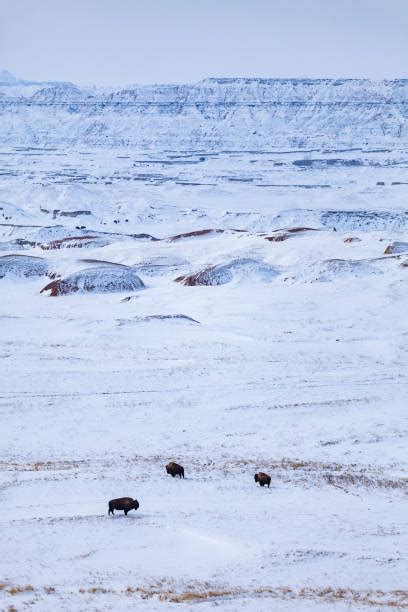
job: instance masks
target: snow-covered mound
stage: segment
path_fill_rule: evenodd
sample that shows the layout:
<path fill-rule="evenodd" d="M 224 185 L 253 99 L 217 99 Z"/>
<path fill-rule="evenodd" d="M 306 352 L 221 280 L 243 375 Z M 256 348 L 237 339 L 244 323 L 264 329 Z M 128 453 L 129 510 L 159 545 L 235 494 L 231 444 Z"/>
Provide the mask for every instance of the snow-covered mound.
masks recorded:
<path fill-rule="evenodd" d="M 114 264 L 108 264 L 101 266 L 91 267 L 69 275 L 64 278 L 52 281 L 42 289 L 41 293 L 49 291 L 51 296 L 65 295 L 75 293 L 105 293 L 140 290 L 144 288 L 144 283 L 131 267 Z"/>
<path fill-rule="evenodd" d="M 49 266 L 48 262 L 44 258 L 17 254 L 9 255 L 0 256 L 0 278 L 4 278 L 6 276 L 27 277 L 37 277 L 50 275 Z"/>
<path fill-rule="evenodd" d="M 7 241 L 0 242 L 0 251 L 8 251 L 25 250 L 36 246 L 36 243 L 33 241 L 27 240 L 23 238 L 19 238 Z"/>
<path fill-rule="evenodd" d="M 392 258 L 381 257 L 370 259 L 333 259 L 314 262 L 298 272 L 293 277 L 289 277 L 290 279 L 302 282 L 332 282 L 337 280 L 357 278 L 365 278 L 374 275 L 383 274 L 393 269 L 398 263 L 398 258 Z"/>
<path fill-rule="evenodd" d="M 316 280 L 322 282 L 332 281 L 339 278 L 362 277 L 379 272 L 377 268 L 370 262 L 358 260 L 348 260 L 335 259 L 315 264 L 313 268 L 316 272 Z"/>
<path fill-rule="evenodd" d="M 307 147 L 314 146 L 331 147 L 342 145 L 357 147 L 408 141 L 408 121 L 404 106 L 408 98 L 408 80 L 393 80 L 267 79 L 253 78 L 209 79 L 190 85 L 131 86 L 115 91 L 81 88 L 70 83 L 55 83 L 39 86 L 33 91 L 33 86 L 10 88 L 10 77 L 6 74 L 4 86 L 0 85 L 1 141 L 10 145 L 75 145 L 132 146 L 142 148 L 183 150 L 212 149 L 268 150 L 271 146 Z M 299 164 L 311 166 L 314 160 L 300 160 Z"/>
<path fill-rule="evenodd" d="M 359 210 L 351 211 L 337 210 L 328 210 L 320 213 L 320 220 L 323 226 L 327 226 L 335 228 L 342 231 L 353 231 L 358 230 L 362 231 L 387 230 L 393 231 L 402 230 L 408 228 L 408 211 L 381 211 Z"/>
<path fill-rule="evenodd" d="M 143 260 L 133 265 L 134 269 L 143 276 L 154 277 L 170 276 L 171 275 L 183 273 L 187 273 L 190 268 L 189 262 L 184 257 L 168 253 L 165 255 L 158 255 L 144 258 Z"/>
<path fill-rule="evenodd" d="M 91 234 L 83 236 L 70 236 L 40 244 L 41 249 L 46 250 L 57 250 L 67 248 L 77 248 L 104 247 L 112 242 L 111 238 L 104 236 L 93 235 Z"/>
<path fill-rule="evenodd" d="M 408 242 L 399 241 L 395 241 L 386 247 L 384 254 L 391 254 L 408 253 Z"/>
<path fill-rule="evenodd" d="M 107 232 L 95 231 L 78 227 L 70 227 L 59 225 L 46 226 L 39 228 L 31 228 L 20 225 L 11 225 L 10 228 L 13 234 L 20 236 L 11 240 L 0 242 L 0 250 L 20 250 L 37 246 L 43 250 L 48 251 L 72 248 L 92 248 L 103 247 L 118 242 L 132 240 L 155 241 L 157 239 L 149 234 L 144 233 L 136 234 L 131 234 L 115 232 Z"/>
<path fill-rule="evenodd" d="M 175 281 L 187 286 L 206 285 L 221 285 L 229 283 L 233 281 L 250 281 L 255 280 L 269 282 L 279 275 L 279 270 L 275 267 L 255 259 L 243 258 L 226 263 L 208 266 L 193 274 L 177 277 Z"/>

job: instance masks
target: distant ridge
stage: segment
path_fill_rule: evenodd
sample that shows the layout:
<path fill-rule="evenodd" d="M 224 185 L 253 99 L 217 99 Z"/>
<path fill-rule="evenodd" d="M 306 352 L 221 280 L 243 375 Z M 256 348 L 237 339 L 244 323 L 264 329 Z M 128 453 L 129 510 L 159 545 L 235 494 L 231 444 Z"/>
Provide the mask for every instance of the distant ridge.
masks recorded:
<path fill-rule="evenodd" d="M 268 150 L 275 147 L 304 148 L 339 147 L 368 147 L 408 146 L 408 79 L 374 81 L 367 79 L 306 79 L 240 78 L 209 78 L 193 84 L 132 85 L 114 88 L 83 87 L 67 82 L 36 83 L 17 79 L 7 71 L 0 71 L 0 137 L 2 142 L 14 146 L 78 146 L 129 147 L 156 150 Z"/>

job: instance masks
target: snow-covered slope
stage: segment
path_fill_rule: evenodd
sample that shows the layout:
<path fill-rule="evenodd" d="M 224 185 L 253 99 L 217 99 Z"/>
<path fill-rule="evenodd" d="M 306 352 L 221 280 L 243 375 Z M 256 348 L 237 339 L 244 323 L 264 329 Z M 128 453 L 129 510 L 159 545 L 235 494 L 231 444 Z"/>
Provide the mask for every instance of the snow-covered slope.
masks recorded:
<path fill-rule="evenodd" d="M 87 610 L 204 610 L 300 612 L 405 609 L 407 605 L 408 546 L 406 525 L 407 473 L 408 150 L 405 118 L 406 82 L 335 81 L 211 80 L 195 85 L 96 90 L 65 83 L 39 84 L 12 80 L 0 88 L 0 497 L 1 516 L 0 609 L 45 612 Z M 108 499 L 131 495 L 141 503 L 138 511 L 108 517 Z M 164 467 L 171 459 L 185 466 L 185 480 L 169 478 Z M 271 489 L 256 486 L 253 475 L 260 470 L 271 474 Z"/>
<path fill-rule="evenodd" d="M 54 146 L 79 145 L 128 146 L 158 150 L 268 149 L 275 146 L 285 147 L 386 146 L 397 143 L 408 143 L 408 80 L 371 81 L 367 80 L 244 79 L 209 79 L 190 85 L 131 86 L 115 90 L 78 87 L 70 83 L 56 83 L 10 87 L 14 81 L 8 76 L 4 87 L 0 86 L 0 140 L 11 145 L 31 145 Z"/>

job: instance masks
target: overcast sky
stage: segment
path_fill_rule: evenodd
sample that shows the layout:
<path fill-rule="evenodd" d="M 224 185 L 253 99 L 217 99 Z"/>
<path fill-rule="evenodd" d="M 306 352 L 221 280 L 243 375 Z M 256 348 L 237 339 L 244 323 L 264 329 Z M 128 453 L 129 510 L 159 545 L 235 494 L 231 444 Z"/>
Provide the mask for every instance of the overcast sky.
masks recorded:
<path fill-rule="evenodd" d="M 81 84 L 104 84 L 191 82 L 211 76 L 314 77 L 358 77 L 381 78 L 408 77 L 408 0 L 0 0 L 0 67 L 24 78 L 38 80 L 68 80 Z"/>

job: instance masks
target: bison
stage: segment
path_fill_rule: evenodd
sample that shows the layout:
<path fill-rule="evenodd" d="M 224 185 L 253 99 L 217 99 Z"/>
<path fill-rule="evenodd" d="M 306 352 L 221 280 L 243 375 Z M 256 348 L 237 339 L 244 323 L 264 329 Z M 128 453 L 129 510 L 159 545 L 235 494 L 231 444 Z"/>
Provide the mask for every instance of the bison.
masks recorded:
<path fill-rule="evenodd" d="M 167 464 L 166 469 L 167 474 L 171 474 L 172 477 L 175 477 L 177 474 L 181 480 L 182 477 L 184 480 L 184 468 L 180 465 L 174 462 L 169 462 L 171 463 Z"/>
<path fill-rule="evenodd" d="M 124 497 L 122 498 L 114 499 L 109 501 L 109 510 L 108 515 L 112 514 L 114 517 L 114 510 L 123 510 L 126 517 L 128 512 L 133 509 L 137 510 L 139 507 L 139 502 L 135 499 L 128 497 Z"/>
<path fill-rule="evenodd" d="M 257 484 L 259 481 L 260 486 L 262 487 L 266 485 L 268 486 L 268 489 L 270 487 L 271 477 L 265 473 L 261 472 L 255 474 L 254 479 Z"/>

